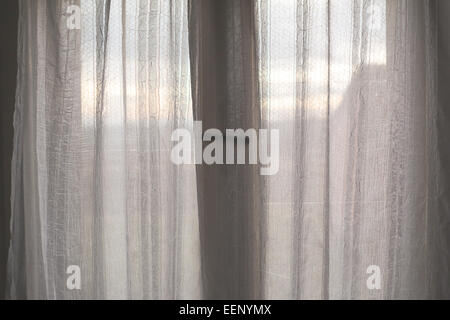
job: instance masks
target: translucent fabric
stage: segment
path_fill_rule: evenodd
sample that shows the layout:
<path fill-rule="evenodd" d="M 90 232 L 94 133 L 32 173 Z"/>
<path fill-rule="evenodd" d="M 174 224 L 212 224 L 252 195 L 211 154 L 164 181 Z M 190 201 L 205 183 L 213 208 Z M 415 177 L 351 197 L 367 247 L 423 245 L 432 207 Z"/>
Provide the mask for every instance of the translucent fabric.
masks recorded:
<path fill-rule="evenodd" d="M 439 142 L 448 132 L 438 130 L 438 116 L 445 104 L 437 98 L 445 83 L 438 83 L 439 72 L 438 61 L 443 58 L 438 51 L 437 10 L 448 10 L 443 2 L 415 0 L 399 1 L 368 0 L 352 1 L 274 1 L 257 3 L 262 115 L 265 126 L 280 128 L 280 173 L 268 179 L 268 208 L 265 292 L 266 298 L 311 299 L 415 299 L 449 297 L 449 213 L 446 199 L 448 178 L 440 154 L 446 148 Z M 372 289 L 368 281 L 374 269 L 379 272 L 381 284 Z M 445 30 L 439 39 L 440 43 L 449 43 Z"/>
<path fill-rule="evenodd" d="M 447 18 L 450 8 L 448 0 L 127 0 L 48 0 L 36 1 L 20 0 L 19 44 L 12 187 L 12 238 L 9 259 L 9 297 L 35 299 L 408 299 L 450 298 L 450 161 L 448 124 L 450 43 Z M 258 165 L 175 165 L 171 160 L 171 133 L 178 128 L 193 129 L 193 120 L 203 121 L 203 129 L 279 129 L 279 172 L 261 177 Z M 80 288 L 71 288 L 72 270 L 79 270 Z"/>
<path fill-rule="evenodd" d="M 191 166 L 174 166 L 170 160 L 172 129 L 192 124 L 186 2 L 150 1 L 25 1 L 20 2 L 20 38 L 19 59 L 20 65 L 15 123 L 16 129 L 13 186 L 13 237 L 10 259 L 11 298 L 60 299 L 81 298 L 118 299 L 199 298 L 201 294 L 195 168 Z M 72 265 L 80 266 L 81 290 L 69 290 L 66 284 L 67 268 Z M 70 5 L 80 6 L 81 24 L 79 29 L 69 29 L 67 20 L 72 13 Z"/>

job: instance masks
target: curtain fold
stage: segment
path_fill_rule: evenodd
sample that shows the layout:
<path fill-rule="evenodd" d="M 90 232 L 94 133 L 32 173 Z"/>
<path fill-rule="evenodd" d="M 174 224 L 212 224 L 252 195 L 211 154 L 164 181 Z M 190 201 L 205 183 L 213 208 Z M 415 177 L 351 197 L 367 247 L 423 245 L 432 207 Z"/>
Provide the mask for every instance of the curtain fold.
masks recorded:
<path fill-rule="evenodd" d="M 254 165 L 240 165 L 202 164 L 197 166 L 197 176 L 201 243 L 202 251 L 202 273 L 206 299 L 254 299 L 263 297 L 264 230 L 265 210 L 263 202 L 263 180 L 259 175 L 259 168 Z M 189 2 L 190 53 L 192 78 L 194 119 L 202 122 L 203 132 L 214 127 L 225 133 L 226 129 L 260 129 L 260 122 L 258 81 L 254 10 L 253 1 L 226 1 L 194 0 Z"/>
<path fill-rule="evenodd" d="M 18 63 L 14 147 L 12 163 L 12 235 L 8 266 L 9 298 L 16 299 L 409 299 L 450 298 L 450 207 L 447 136 L 449 67 L 448 4 L 447 0 L 191 0 L 175 1 L 153 0 L 52 0 L 34 1 L 20 0 Z M 279 130 L 279 170 L 273 175 L 261 176 L 259 164 L 217 164 L 175 165 L 171 160 L 172 132 L 179 128 L 195 129 L 194 121 L 202 121 L 202 133 L 209 129 Z M 72 288 L 73 270 L 79 267 L 81 288 Z"/>

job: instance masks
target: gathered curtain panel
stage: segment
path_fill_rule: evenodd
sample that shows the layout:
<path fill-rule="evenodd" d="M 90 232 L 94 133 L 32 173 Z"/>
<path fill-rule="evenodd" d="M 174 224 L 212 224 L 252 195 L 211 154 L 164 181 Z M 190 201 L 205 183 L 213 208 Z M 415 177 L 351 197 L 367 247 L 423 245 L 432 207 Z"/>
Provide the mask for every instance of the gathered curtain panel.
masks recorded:
<path fill-rule="evenodd" d="M 8 264 L 8 296 L 12 299 L 450 299 L 450 151 L 449 146 L 450 64 L 449 2 L 445 0 L 133 0 L 50 0 L 36 1 L 20 0 L 18 63 L 12 183 L 11 243 Z M 275 129 L 279 131 L 279 168 L 274 175 L 260 175 L 260 164 L 228 165 L 208 164 L 176 165 L 171 161 L 172 133 L 176 128 L 193 128 L 195 121 L 202 121 L 202 129 Z M 79 271 L 80 285 L 71 287 L 72 271 Z"/>

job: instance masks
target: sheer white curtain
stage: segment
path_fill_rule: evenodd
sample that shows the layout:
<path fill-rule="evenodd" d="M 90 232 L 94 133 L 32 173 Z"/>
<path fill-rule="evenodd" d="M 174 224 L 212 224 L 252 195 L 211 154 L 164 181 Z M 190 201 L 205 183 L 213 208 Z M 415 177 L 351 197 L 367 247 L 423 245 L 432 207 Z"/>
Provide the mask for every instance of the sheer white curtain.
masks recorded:
<path fill-rule="evenodd" d="M 10 252 L 11 298 L 67 299 L 72 298 L 143 298 L 148 299 L 197 298 L 201 296 L 195 168 L 187 166 L 174 166 L 170 160 L 172 128 L 188 126 L 192 123 L 186 1 L 31 1 L 20 1 L 19 75 L 15 121 L 16 136 L 14 154 L 12 244 Z M 81 290 L 69 290 L 66 285 L 67 268 L 73 264 L 81 269 Z M 75 13 L 69 5 L 79 6 L 81 15 L 81 28 L 69 29 L 67 20 Z"/>
<path fill-rule="evenodd" d="M 436 1 L 395 0 L 323 1 L 308 0 L 292 1 L 275 0 L 257 2 L 262 115 L 264 126 L 280 129 L 280 173 L 268 179 L 267 201 L 268 205 L 265 296 L 269 298 L 390 299 L 449 297 L 449 254 L 448 229 L 449 217 L 446 194 L 448 175 L 443 168 L 439 138 L 448 132 L 438 132 L 438 115 L 445 106 L 438 101 L 438 10 L 445 10 L 445 5 Z M 366 273 L 371 265 L 380 269 L 381 285 L 379 290 L 369 290 L 366 283 L 371 273 Z M 439 41 L 449 40 L 443 33 Z"/>
<path fill-rule="evenodd" d="M 361 299 L 450 298 L 450 215 L 446 142 L 446 123 L 448 38 L 441 24 L 448 3 L 437 0 L 182 0 L 124 0 L 20 1 L 19 68 L 16 105 L 12 187 L 12 238 L 9 260 L 10 298 L 65 299 L 254 298 L 277 299 Z M 192 126 L 193 119 L 203 121 L 203 129 L 267 128 L 280 130 L 280 168 L 276 175 L 262 177 L 256 165 L 174 165 L 170 159 L 172 129 Z M 67 287 L 68 266 L 80 267 L 81 289 L 72 291 Z M 380 289 L 368 287 L 368 270 L 380 270 Z M 69 28 L 67 23 L 80 8 L 80 27 Z"/>

